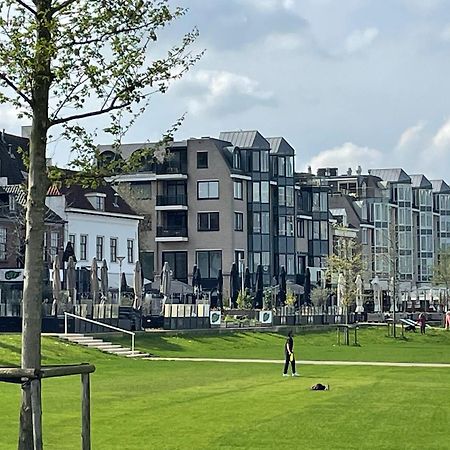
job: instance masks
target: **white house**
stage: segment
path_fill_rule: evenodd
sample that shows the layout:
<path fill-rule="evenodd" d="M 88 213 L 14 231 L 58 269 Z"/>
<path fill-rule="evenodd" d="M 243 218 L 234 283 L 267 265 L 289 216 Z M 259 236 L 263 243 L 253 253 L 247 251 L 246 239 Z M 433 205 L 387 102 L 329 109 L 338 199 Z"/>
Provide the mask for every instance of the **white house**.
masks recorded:
<path fill-rule="evenodd" d="M 93 257 L 97 257 L 99 268 L 103 259 L 107 260 L 109 279 L 109 287 L 115 290 L 119 285 L 121 273 L 125 273 L 128 285 L 132 286 L 133 275 L 135 264 L 139 257 L 138 226 L 142 217 L 136 214 L 111 186 L 103 186 L 96 188 L 83 188 L 79 185 L 73 185 L 69 187 L 50 187 L 45 204 L 67 222 L 64 240 L 64 246 L 71 240 L 77 261 L 76 268 L 90 267 Z"/>

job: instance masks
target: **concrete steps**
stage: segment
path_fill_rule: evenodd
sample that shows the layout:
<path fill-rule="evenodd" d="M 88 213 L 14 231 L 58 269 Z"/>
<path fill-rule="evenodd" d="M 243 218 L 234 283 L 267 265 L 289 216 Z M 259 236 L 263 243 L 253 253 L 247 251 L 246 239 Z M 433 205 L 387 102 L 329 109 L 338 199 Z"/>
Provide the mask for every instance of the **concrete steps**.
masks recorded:
<path fill-rule="evenodd" d="M 130 358 L 141 358 L 151 356 L 147 353 L 136 351 L 132 351 L 131 348 L 123 347 L 117 344 L 113 344 L 110 342 L 102 340 L 104 339 L 95 338 L 91 336 L 87 336 L 80 334 L 70 333 L 72 334 L 59 334 L 58 337 L 69 342 L 80 345 L 90 348 L 94 348 L 106 353 L 113 354 Z"/>

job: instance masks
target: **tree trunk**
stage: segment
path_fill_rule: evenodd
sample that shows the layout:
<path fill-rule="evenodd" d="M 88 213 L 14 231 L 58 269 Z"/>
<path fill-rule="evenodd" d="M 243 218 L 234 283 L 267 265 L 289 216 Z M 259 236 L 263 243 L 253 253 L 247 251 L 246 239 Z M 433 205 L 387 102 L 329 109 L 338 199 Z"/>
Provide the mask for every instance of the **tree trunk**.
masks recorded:
<path fill-rule="evenodd" d="M 50 62 L 51 56 L 49 43 L 51 38 L 49 29 L 50 9 L 51 5 L 50 0 L 37 0 L 36 7 L 38 12 L 34 75 L 32 92 L 33 114 L 30 143 L 26 228 L 23 302 L 22 323 L 22 339 L 21 368 L 41 368 L 41 340 L 43 261 L 43 244 L 45 199 L 48 186 L 48 180 L 46 166 L 46 154 L 48 123 L 48 103 L 51 80 Z M 18 450 L 28 450 L 33 448 L 33 431 L 31 413 L 31 398 L 29 389 L 23 389 Z"/>

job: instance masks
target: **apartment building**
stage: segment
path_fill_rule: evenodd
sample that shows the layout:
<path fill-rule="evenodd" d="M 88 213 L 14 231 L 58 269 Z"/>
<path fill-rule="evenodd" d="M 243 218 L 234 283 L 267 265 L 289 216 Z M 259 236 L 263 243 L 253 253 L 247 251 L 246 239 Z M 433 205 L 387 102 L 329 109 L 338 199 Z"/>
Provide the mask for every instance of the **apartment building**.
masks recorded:
<path fill-rule="evenodd" d="M 294 149 L 283 137 L 265 138 L 258 130 L 222 132 L 218 139 L 210 137 L 194 138 L 170 143 L 164 163 L 154 163 L 142 167 L 139 172 L 122 176 L 116 180 L 115 188 L 144 219 L 140 226 L 140 256 L 145 276 L 149 278 L 160 271 L 164 261 L 169 263 L 175 279 L 190 283 L 194 264 L 199 267 L 204 289 L 215 287 L 219 268 L 223 271 L 226 289 L 232 263 L 243 261 L 254 275 L 258 266 L 262 264 L 265 285 L 271 284 L 278 275 L 281 266 L 285 267 L 288 279 L 298 282 L 309 263 L 322 263 L 314 258 L 308 259 L 309 228 L 301 225 L 301 220 L 312 221 L 312 213 L 322 214 L 323 221 L 328 225 L 327 199 L 322 195 L 322 211 L 316 210 L 314 189 L 301 194 L 304 185 L 296 182 L 294 171 Z M 118 149 L 100 145 L 100 153 L 105 157 L 127 157 L 146 143 L 124 145 Z M 329 247 L 323 246 L 317 254 L 324 257 Z M 323 224 L 323 239 L 327 240 L 328 232 Z M 319 187 L 317 191 L 328 191 Z"/>

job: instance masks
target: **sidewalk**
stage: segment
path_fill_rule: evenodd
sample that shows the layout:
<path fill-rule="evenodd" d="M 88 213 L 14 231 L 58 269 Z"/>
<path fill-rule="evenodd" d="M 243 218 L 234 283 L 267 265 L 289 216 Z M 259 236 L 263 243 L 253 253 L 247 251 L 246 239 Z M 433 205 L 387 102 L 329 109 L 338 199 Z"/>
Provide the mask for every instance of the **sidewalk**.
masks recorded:
<path fill-rule="evenodd" d="M 330 365 L 353 366 L 376 366 L 399 367 L 414 367 L 437 368 L 445 368 L 450 369 L 450 364 L 440 363 L 413 363 L 391 362 L 358 361 L 326 361 L 296 360 L 297 364 L 302 365 Z M 178 361 L 201 362 L 237 363 L 254 363 L 277 364 L 283 364 L 285 360 L 280 360 L 244 359 L 207 358 L 189 358 L 167 357 L 146 357 L 145 360 L 156 361 Z"/>

